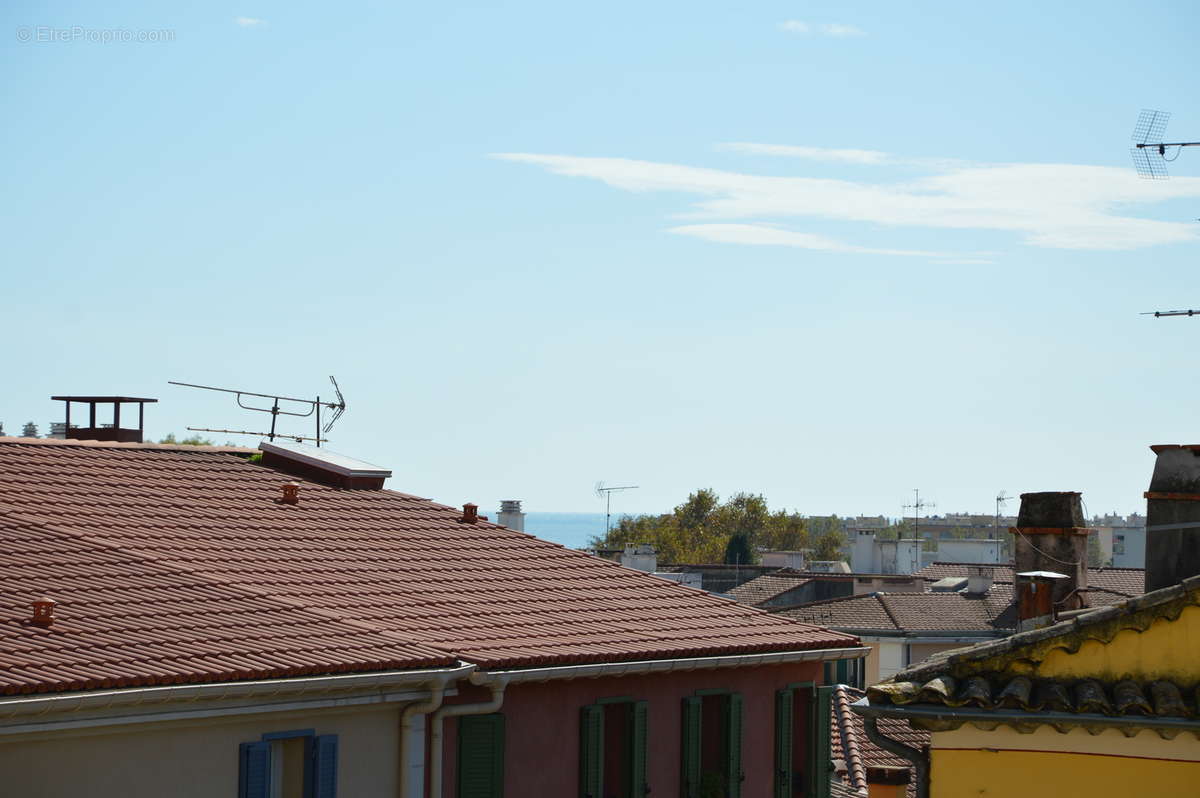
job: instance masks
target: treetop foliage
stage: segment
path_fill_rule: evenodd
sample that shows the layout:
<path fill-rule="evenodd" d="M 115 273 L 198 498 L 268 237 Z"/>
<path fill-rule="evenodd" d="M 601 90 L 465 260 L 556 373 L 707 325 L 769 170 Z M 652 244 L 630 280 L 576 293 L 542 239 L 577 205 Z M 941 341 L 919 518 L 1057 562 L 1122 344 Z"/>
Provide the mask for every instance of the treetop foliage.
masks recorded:
<path fill-rule="evenodd" d="M 718 562 L 749 564 L 757 562 L 759 550 L 809 550 L 811 560 L 838 560 L 845 539 L 837 516 L 812 518 L 784 510 L 771 511 L 765 498 L 760 494 L 738 493 L 722 503 L 719 496 L 709 488 L 693 492 L 669 514 L 622 517 L 606 536 L 593 537 L 588 546 L 597 549 L 621 549 L 627 544 L 649 544 L 654 546 L 662 563 L 711 563 Z"/>

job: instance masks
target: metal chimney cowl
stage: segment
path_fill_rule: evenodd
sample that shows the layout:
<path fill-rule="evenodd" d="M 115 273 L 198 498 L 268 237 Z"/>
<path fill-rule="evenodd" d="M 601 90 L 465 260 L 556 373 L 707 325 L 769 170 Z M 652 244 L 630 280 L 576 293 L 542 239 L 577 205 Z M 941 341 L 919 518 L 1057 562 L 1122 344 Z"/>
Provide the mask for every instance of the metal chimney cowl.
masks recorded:
<path fill-rule="evenodd" d="M 1049 572 L 1065 575 L 1065 579 L 1054 579 L 1052 601 L 1056 611 L 1079 609 L 1087 606 L 1087 547 L 1089 534 L 1082 508 L 1081 492 L 1037 492 L 1021 494 L 1021 503 L 1016 526 L 1009 529 L 1014 536 L 1014 572 Z"/>
<path fill-rule="evenodd" d="M 1188 577 L 1200 574 L 1200 445 L 1157 445 L 1149 447 L 1157 456 L 1149 489 L 1144 495 L 1147 501 L 1145 549 L 1145 588 L 1147 592 L 1176 584 Z"/>

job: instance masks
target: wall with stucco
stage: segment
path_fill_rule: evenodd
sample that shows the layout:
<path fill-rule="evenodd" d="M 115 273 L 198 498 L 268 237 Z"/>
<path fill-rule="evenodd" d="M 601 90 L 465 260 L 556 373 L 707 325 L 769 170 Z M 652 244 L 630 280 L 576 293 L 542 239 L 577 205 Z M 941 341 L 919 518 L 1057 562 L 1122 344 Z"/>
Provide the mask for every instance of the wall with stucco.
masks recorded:
<path fill-rule="evenodd" d="M 231 722 L 215 719 L 163 726 L 147 724 L 115 730 L 63 731 L 48 739 L 26 740 L 0 737 L 0 794 L 17 798 L 211 798 L 238 795 L 239 743 L 257 741 L 264 733 L 311 728 L 318 734 L 339 734 L 339 795 L 361 798 L 396 798 L 400 714 L 394 706 L 351 711 L 319 711 L 299 715 L 267 715 Z"/>
<path fill-rule="evenodd" d="M 908 664 L 913 665 L 917 664 L 935 654 L 960 648 L 970 644 L 959 642 L 952 643 L 913 643 L 908 645 Z"/>
<path fill-rule="evenodd" d="M 1058 678 L 1098 678 L 1104 680 L 1117 680 L 1131 677 L 1148 680 L 1157 679 L 1172 679 L 1184 684 L 1194 683 L 1200 676 L 1200 606 L 1185 606 L 1176 621 L 1157 619 L 1144 631 L 1129 629 L 1118 632 L 1108 644 L 1095 640 L 1085 640 L 1074 654 L 1062 648 L 1051 651 L 1037 667 L 1037 676 Z"/>
<path fill-rule="evenodd" d="M 1174 740 L 1164 740 L 1151 730 L 1142 731 L 1130 739 L 1114 728 L 1095 736 L 1080 728 L 1064 734 L 1050 727 L 1040 727 L 1032 734 L 1021 734 L 1004 725 L 989 733 L 967 725 L 956 731 L 936 733 L 932 736 L 930 798 L 958 798 L 981 795 L 997 798 L 1095 798 L 1099 796 L 1193 796 L 1200 781 L 1200 742 L 1190 733 L 1179 734 Z"/>
<path fill-rule="evenodd" d="M 682 698 L 704 689 L 728 689 L 742 693 L 744 699 L 743 768 L 745 775 L 742 795 L 747 797 L 771 795 L 774 767 L 775 691 L 796 682 L 821 680 L 821 662 L 789 665 L 720 669 L 654 675 L 562 681 L 509 686 L 502 710 L 506 723 L 505 795 L 520 798 L 538 796 L 572 796 L 578 793 L 579 734 L 580 708 L 604 698 L 626 697 L 648 701 L 648 777 L 653 796 L 671 796 L 679 793 Z M 444 742 L 444 795 L 455 795 L 456 723 L 448 720 Z M 487 700 L 486 690 L 466 690 L 452 702 Z"/>

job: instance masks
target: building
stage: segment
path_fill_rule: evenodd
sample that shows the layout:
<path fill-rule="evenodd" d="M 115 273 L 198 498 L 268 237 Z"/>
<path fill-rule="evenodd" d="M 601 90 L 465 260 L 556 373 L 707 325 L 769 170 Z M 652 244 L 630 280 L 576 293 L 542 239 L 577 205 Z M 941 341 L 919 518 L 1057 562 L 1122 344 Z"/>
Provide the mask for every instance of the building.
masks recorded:
<path fill-rule="evenodd" d="M 836 676 L 837 680 L 859 688 L 886 679 L 910 664 L 920 662 L 937 653 L 1008 635 L 1016 629 L 1016 617 L 1011 585 L 994 584 L 985 577 L 961 592 L 875 593 L 840 598 L 777 610 L 778 614 L 808 623 L 816 623 L 857 636 L 871 650 L 859 670 L 849 661 Z"/>
<path fill-rule="evenodd" d="M 896 795 L 916 795 L 916 786 L 911 762 L 900 754 L 882 747 L 872 739 L 865 726 L 863 717 L 852 710 L 851 705 L 865 697 L 865 691 L 843 684 L 833 686 L 831 706 L 831 750 L 834 772 L 849 795 L 872 798 L 882 793 Z M 923 729 L 914 729 L 905 721 L 881 718 L 878 722 L 879 731 L 888 739 L 920 751 L 930 743 L 930 732 Z M 903 771 L 903 778 L 898 780 L 894 775 L 897 770 Z M 888 790 L 889 786 L 898 782 L 901 786 Z"/>
<path fill-rule="evenodd" d="M 894 739 L 885 746 L 912 761 L 918 798 L 987 794 L 999 798 L 1047 798 L 1065 795 L 1193 795 L 1200 780 L 1200 713 L 1195 690 L 1200 680 L 1200 528 L 1200 464 L 1196 463 L 1199 447 L 1153 446 L 1158 457 L 1147 498 L 1149 539 L 1145 583 L 1152 591 L 1105 607 L 1096 608 L 1083 555 L 1087 542 L 1078 493 L 1023 494 L 1016 542 L 1019 633 L 1008 638 L 940 654 L 869 688 L 867 698 L 852 705 L 873 735 L 882 739 L 881 720 L 900 721 L 932 733 L 929 747 L 922 751 Z M 1068 566 L 1058 573 L 1046 568 L 1052 561 Z"/>
<path fill-rule="evenodd" d="M 793 621 L 489 523 L 470 504 L 458 509 L 383 488 L 390 471 L 302 444 L 262 444 L 261 450 L 73 440 L 0 439 L 0 761 L 5 793 L 17 796 L 183 796 L 413 798 L 640 794 L 698 796 L 711 787 L 728 796 L 792 795 L 797 782 L 817 796 L 829 781 L 827 745 L 829 689 L 821 686 L 825 664 L 866 654 L 853 636 Z"/>
<path fill-rule="evenodd" d="M 1193 795 L 1200 780 L 1200 725 L 1191 688 L 1200 680 L 1200 577 L 1190 577 L 1180 583 L 1110 607 L 1091 610 L 1066 621 L 932 659 L 868 689 L 868 700 L 854 705 L 868 723 L 903 722 L 932 733 L 928 754 L 908 745 L 908 756 L 924 781 L 918 794 L 942 798 L 984 794 L 1001 798 L 1047 798 L 1071 795 L 1172 796 Z"/>

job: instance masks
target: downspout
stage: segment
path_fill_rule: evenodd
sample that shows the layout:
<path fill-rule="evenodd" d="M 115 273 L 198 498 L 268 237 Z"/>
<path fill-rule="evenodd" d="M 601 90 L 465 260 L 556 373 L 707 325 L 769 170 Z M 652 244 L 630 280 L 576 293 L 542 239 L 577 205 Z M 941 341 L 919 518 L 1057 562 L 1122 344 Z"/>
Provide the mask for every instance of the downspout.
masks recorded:
<path fill-rule="evenodd" d="M 470 675 L 475 671 L 476 665 L 467 665 L 444 674 L 430 684 L 429 697 L 423 701 L 407 705 L 401 713 L 400 750 L 400 773 L 399 794 L 400 798 L 424 798 L 422 790 L 416 795 L 410 787 L 410 756 L 414 746 L 414 728 L 415 718 L 420 715 L 425 715 L 441 707 L 446 689 L 449 683 Z"/>
<path fill-rule="evenodd" d="M 471 704 L 456 704 L 442 707 L 433 713 L 430 733 L 429 798 L 442 798 L 443 752 L 443 723 L 445 717 L 453 717 L 488 714 L 498 711 L 502 706 L 506 687 L 509 681 L 509 676 L 475 672 L 470 675 L 470 680 L 474 685 L 487 686 L 491 691 L 490 701 Z"/>
<path fill-rule="evenodd" d="M 877 717 L 873 715 L 863 715 L 864 727 L 869 739 L 881 748 L 912 762 L 916 775 L 916 798 L 929 798 L 929 767 L 927 752 L 920 751 L 882 734 L 877 725 Z"/>

